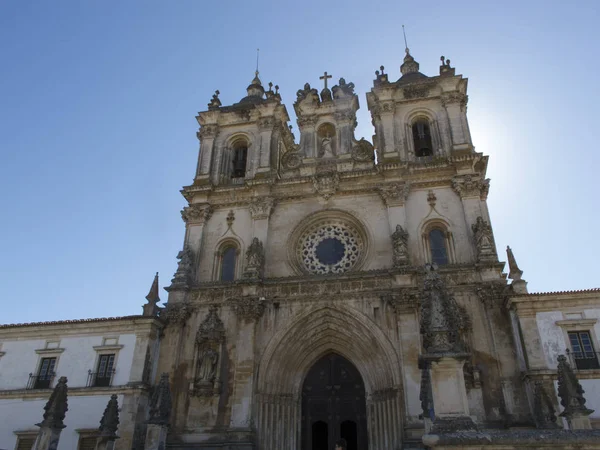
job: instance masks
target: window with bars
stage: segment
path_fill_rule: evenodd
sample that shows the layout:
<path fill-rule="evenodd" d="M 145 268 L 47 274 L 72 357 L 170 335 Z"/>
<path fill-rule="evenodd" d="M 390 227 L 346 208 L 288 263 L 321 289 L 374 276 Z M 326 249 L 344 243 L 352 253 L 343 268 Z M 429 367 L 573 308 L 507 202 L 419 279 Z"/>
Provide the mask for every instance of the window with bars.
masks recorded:
<path fill-rule="evenodd" d="M 93 385 L 95 386 L 102 387 L 110 386 L 111 384 L 112 376 L 114 372 L 114 366 L 115 354 L 104 354 L 99 356 L 97 372 L 95 378 Z"/>
<path fill-rule="evenodd" d="M 33 389 L 46 389 L 50 388 L 55 369 L 57 358 L 55 357 L 48 357 L 41 360 L 38 372 L 33 383 Z"/>
<path fill-rule="evenodd" d="M 568 333 L 569 340 L 571 345 L 571 354 L 575 365 L 577 369 L 596 369 L 600 368 L 597 355 L 595 351 L 589 331 L 574 331 Z"/>

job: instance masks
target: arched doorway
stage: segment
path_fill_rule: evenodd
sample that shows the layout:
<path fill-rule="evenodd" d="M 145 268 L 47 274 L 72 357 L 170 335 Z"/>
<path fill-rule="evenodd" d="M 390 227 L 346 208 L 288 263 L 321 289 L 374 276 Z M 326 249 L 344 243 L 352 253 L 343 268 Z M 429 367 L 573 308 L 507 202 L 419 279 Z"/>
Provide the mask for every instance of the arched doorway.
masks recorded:
<path fill-rule="evenodd" d="M 330 353 L 316 362 L 308 373 L 304 381 L 302 391 L 302 450 L 331 450 L 338 439 L 343 438 L 348 442 L 348 450 L 366 450 L 368 444 L 367 431 L 365 388 L 362 378 L 355 366 L 346 359 L 334 353 Z"/>

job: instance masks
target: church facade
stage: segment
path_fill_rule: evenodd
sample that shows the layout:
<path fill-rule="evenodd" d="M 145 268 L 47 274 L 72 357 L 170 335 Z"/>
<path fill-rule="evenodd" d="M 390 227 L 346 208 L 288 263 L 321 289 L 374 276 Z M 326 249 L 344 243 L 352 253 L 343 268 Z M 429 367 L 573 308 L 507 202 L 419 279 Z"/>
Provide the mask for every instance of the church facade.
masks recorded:
<path fill-rule="evenodd" d="M 198 114 L 200 150 L 194 182 L 181 191 L 189 204 L 181 213 L 186 224 L 185 243 L 162 317 L 167 321 L 159 362 L 159 372 L 170 372 L 173 391 L 172 443 L 208 446 L 234 442 L 242 448 L 277 449 L 281 448 L 328 449 L 341 437 L 353 448 L 394 449 L 419 440 L 424 431 L 427 392 L 423 385 L 423 327 L 420 308 L 426 274 L 424 266 L 437 267 L 436 274 L 452 295 L 464 348 L 459 370 L 462 412 L 491 427 L 530 423 L 531 411 L 516 352 L 510 318 L 503 306 L 509 291 L 495 244 L 486 202 L 489 186 L 486 176 L 488 157 L 474 150 L 467 120 L 467 82 L 443 57 L 439 75 L 429 77 L 419 72 L 419 65 L 407 51 L 397 82 L 381 68 L 366 99 L 375 130 L 372 143 L 354 136 L 359 99 L 352 83 L 341 78 L 330 90 L 326 74 L 321 92 L 307 84 L 298 91 L 294 107 L 300 134 L 298 143 L 288 126 L 289 117 L 276 87 L 264 88 L 257 74 L 247 89 L 247 96 L 232 106 L 223 106 L 216 92 L 206 111 Z"/>
<path fill-rule="evenodd" d="M 372 142 L 354 137 L 359 99 L 353 83 L 341 78 L 330 88 L 332 77 L 325 72 L 321 91 L 307 84 L 298 91 L 294 105 L 300 136 L 294 136 L 277 86 L 264 87 L 257 73 L 240 102 L 224 107 L 217 91 L 198 119 L 200 148 L 193 184 L 183 187 L 185 236 L 165 308 L 159 307 L 157 274 L 141 315 L 118 318 L 0 326 L 0 413 L 13 413 L 0 427 L 4 448 L 29 449 L 35 440 L 42 405 L 56 386 L 64 391 L 67 376 L 72 413 L 67 413 L 59 449 L 85 450 L 97 447 L 97 422 L 110 394 L 120 405 L 119 439 L 110 434 L 115 450 L 257 449 L 330 450 L 342 438 L 350 450 L 392 450 L 414 448 L 505 448 L 600 448 L 600 398 L 600 290 L 530 294 L 512 250 L 507 247 L 508 275 L 494 238 L 486 201 L 490 185 L 486 175 L 488 157 L 474 150 L 467 119 L 467 82 L 443 56 L 437 76 L 425 76 L 408 49 L 396 81 L 381 67 L 365 100 L 375 131 Z"/>

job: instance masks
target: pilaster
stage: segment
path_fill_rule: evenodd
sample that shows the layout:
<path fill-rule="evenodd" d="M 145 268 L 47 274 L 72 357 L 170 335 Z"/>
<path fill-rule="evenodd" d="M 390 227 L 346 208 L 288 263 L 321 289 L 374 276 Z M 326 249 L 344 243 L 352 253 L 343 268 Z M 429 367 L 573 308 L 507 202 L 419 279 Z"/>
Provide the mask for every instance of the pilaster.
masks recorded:
<path fill-rule="evenodd" d="M 229 300 L 229 305 L 237 317 L 238 323 L 237 337 L 235 350 L 236 354 L 234 380 L 233 379 L 232 408 L 230 427 L 235 428 L 249 428 L 252 423 L 253 404 L 255 395 L 253 388 L 256 365 L 255 356 L 255 332 L 256 324 L 265 310 L 264 299 L 253 297 L 244 297 Z"/>
<path fill-rule="evenodd" d="M 208 179 L 210 175 L 211 163 L 213 156 L 215 140 L 218 134 L 218 125 L 214 124 L 208 125 L 201 126 L 201 127 L 197 134 L 200 141 L 200 152 L 196 175 L 197 180 Z"/>

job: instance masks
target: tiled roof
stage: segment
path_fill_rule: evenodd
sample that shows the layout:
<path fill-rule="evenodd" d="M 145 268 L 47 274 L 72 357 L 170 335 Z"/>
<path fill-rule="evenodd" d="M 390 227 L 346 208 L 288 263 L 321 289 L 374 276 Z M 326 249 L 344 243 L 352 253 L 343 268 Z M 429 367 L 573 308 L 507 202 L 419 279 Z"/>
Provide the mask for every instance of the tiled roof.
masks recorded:
<path fill-rule="evenodd" d="M 36 326 L 47 325 L 55 325 L 74 324 L 87 323 L 104 322 L 117 321 L 121 321 L 144 318 L 154 319 L 155 317 L 150 316 L 136 315 L 132 315 L 130 316 L 111 317 L 101 318 L 75 319 L 73 320 L 49 321 L 43 322 L 19 323 L 15 324 L 0 324 L 0 329 L 20 327 Z"/>
<path fill-rule="evenodd" d="M 547 296 L 564 295 L 577 294 L 596 293 L 600 293 L 600 288 L 593 288 L 589 289 L 577 290 L 568 291 L 546 292 L 534 292 L 526 294 L 518 295 L 521 296 Z"/>

